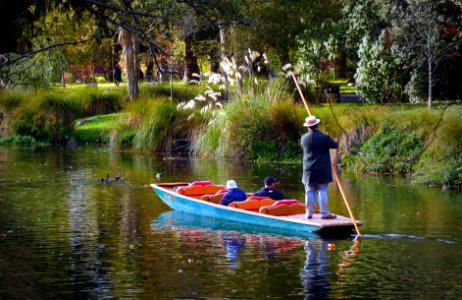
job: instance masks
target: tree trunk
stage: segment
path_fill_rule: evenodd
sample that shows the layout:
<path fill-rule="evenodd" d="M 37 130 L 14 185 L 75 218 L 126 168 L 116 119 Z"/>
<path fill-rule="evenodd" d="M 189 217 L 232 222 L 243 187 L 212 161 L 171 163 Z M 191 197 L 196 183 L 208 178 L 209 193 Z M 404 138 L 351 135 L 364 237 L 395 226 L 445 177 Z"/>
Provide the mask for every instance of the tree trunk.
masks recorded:
<path fill-rule="evenodd" d="M 209 57 L 208 62 L 209 60 L 209 68 L 211 73 L 219 73 L 220 71 L 220 66 L 219 62 L 220 58 L 219 59 L 219 54 L 216 48 L 213 47 L 210 51 Z"/>
<path fill-rule="evenodd" d="M 198 65 L 197 58 L 191 49 L 191 43 L 192 42 L 187 39 L 185 41 L 185 66 L 184 75 L 183 79 L 185 83 L 190 83 L 192 79 L 197 80 L 199 79 L 192 76 L 194 73 L 199 74 L 200 74 L 200 70 Z"/>
<path fill-rule="evenodd" d="M 432 61 L 430 57 L 428 59 L 428 108 L 431 109 L 432 107 L 432 70 Z"/>
<path fill-rule="evenodd" d="M 224 63 L 226 56 L 225 40 L 226 36 L 226 29 L 225 25 L 221 24 L 218 24 L 219 28 L 220 46 L 220 61 Z M 223 69 L 224 68 L 220 68 L 221 70 L 221 74 L 225 84 L 225 95 L 227 99 L 229 95 L 229 82 L 228 77 L 226 73 Z"/>
<path fill-rule="evenodd" d="M 336 60 L 336 65 L 335 72 L 336 78 L 341 78 L 339 79 L 346 78 L 347 78 L 347 58 L 346 51 L 344 50 L 342 50 Z"/>
<path fill-rule="evenodd" d="M 138 79 L 137 58 L 137 44 L 136 40 L 131 33 L 126 30 L 122 28 L 119 28 L 119 36 L 118 41 L 122 48 L 122 58 L 125 65 L 127 81 L 128 95 L 130 100 L 136 99 L 138 96 Z"/>
<path fill-rule="evenodd" d="M 238 49 L 236 49 L 236 45 L 234 43 L 233 48 L 233 57 L 232 61 L 236 79 L 236 91 L 238 95 L 242 95 L 242 76 L 240 72 L 238 61 Z M 235 36 L 235 32 L 236 24 L 233 23 L 232 27 L 231 28 L 231 32 L 232 36 Z"/>

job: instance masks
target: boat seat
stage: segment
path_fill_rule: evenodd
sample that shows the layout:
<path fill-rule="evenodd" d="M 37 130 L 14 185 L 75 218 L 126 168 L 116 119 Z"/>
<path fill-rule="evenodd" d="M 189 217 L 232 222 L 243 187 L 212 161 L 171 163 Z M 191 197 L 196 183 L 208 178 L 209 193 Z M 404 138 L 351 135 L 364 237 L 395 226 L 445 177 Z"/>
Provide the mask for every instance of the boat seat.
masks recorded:
<path fill-rule="evenodd" d="M 206 194 L 215 194 L 221 192 L 223 193 L 227 191 L 225 186 L 221 185 L 208 185 L 203 187 L 204 192 L 204 196 Z"/>
<path fill-rule="evenodd" d="M 263 214 L 266 214 L 278 216 L 289 215 L 300 214 L 304 214 L 306 210 L 306 206 L 298 201 L 294 199 L 286 199 L 288 200 L 283 200 L 277 201 L 272 205 L 268 206 L 264 206 L 260 207 L 259 212 Z"/>
<path fill-rule="evenodd" d="M 225 187 L 221 187 L 223 188 L 213 194 L 206 194 L 201 197 L 201 199 L 210 202 L 215 203 L 219 203 L 223 196 L 227 191 Z"/>
<path fill-rule="evenodd" d="M 205 186 L 212 185 L 214 184 L 210 181 L 196 181 L 191 183 L 190 182 L 189 186 Z"/>
<path fill-rule="evenodd" d="M 222 185 L 215 185 L 211 184 L 213 185 L 191 185 L 179 187 L 176 191 L 178 193 L 182 195 L 189 196 L 200 196 L 208 194 L 214 194 L 226 188 Z"/>
<path fill-rule="evenodd" d="M 243 201 L 239 202 L 231 202 L 228 206 L 247 210 L 258 211 L 260 207 L 265 206 L 271 206 L 276 201 L 268 197 L 252 196 Z"/>

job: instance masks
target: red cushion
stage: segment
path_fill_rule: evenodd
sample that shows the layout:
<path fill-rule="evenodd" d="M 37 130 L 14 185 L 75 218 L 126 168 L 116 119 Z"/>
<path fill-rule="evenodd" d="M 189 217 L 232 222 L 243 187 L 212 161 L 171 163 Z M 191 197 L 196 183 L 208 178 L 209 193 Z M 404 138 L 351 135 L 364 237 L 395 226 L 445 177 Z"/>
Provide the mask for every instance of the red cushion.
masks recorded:
<path fill-rule="evenodd" d="M 246 199 L 249 200 L 255 200 L 260 201 L 266 199 L 271 199 L 270 197 L 264 196 L 252 196 Z"/>
<path fill-rule="evenodd" d="M 273 207 L 275 207 L 283 205 L 289 205 L 298 204 L 305 205 L 301 203 L 297 200 L 293 199 L 287 199 L 285 200 L 280 200 L 275 202 L 272 206 Z"/>
<path fill-rule="evenodd" d="M 196 182 L 192 182 L 189 186 L 203 186 L 212 185 L 214 184 L 210 181 L 194 181 Z"/>

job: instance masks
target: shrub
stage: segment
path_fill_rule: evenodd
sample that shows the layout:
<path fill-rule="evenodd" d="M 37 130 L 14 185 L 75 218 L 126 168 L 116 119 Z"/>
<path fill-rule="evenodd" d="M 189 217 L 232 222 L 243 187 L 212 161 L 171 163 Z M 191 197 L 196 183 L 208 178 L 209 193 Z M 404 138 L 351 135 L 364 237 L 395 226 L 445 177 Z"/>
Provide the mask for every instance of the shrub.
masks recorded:
<path fill-rule="evenodd" d="M 5 146 L 11 145 L 28 146 L 33 145 L 38 143 L 33 137 L 29 136 L 26 136 L 17 135 L 13 136 L 5 137 L 0 137 L 0 145 Z"/>
<path fill-rule="evenodd" d="M 2 107 L 8 111 L 10 111 L 14 108 L 19 106 L 32 96 L 31 95 L 28 91 L 24 90 L 14 89 L 16 90 L 6 91 L 0 91 L 0 107 Z"/>
<path fill-rule="evenodd" d="M 76 115 L 80 115 L 80 109 L 75 103 L 57 94 L 47 93 L 40 94 L 25 105 L 20 107 L 14 111 L 12 126 L 14 131 L 20 135 L 29 135 L 40 141 L 55 143 L 62 143 L 68 139 L 73 127 L 73 121 Z"/>
<path fill-rule="evenodd" d="M 360 149 L 358 153 L 353 160 L 358 169 L 374 173 L 395 173 L 406 174 L 411 173 L 413 167 L 420 157 L 423 149 L 423 144 L 415 132 L 404 132 L 394 127 L 385 127 L 372 136 Z"/>
<path fill-rule="evenodd" d="M 82 116 L 89 116 L 114 113 L 121 110 L 125 99 L 118 90 L 112 90 L 96 88 L 85 87 L 83 88 L 75 89 L 72 93 L 70 97 L 81 104 L 83 110 L 82 112 Z"/>

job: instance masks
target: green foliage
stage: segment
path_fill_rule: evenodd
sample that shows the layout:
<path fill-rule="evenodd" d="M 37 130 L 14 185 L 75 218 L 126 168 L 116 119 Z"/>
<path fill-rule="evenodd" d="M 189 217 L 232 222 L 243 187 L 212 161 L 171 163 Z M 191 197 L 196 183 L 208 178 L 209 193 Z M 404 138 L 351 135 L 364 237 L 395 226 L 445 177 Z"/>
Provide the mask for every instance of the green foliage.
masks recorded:
<path fill-rule="evenodd" d="M 461 186 L 462 180 L 462 116 L 460 107 L 453 106 L 445 109 L 432 110 L 427 119 L 433 121 L 427 126 L 431 126 L 422 135 L 426 137 L 427 141 L 427 146 L 425 151 L 416 167 L 415 179 L 420 183 L 453 186 Z"/>
<path fill-rule="evenodd" d="M 117 137 L 115 141 L 116 145 L 127 148 L 131 148 L 133 145 L 133 139 L 135 138 L 136 134 L 133 130 L 126 130 L 128 131 L 124 131 L 118 136 Z"/>
<path fill-rule="evenodd" d="M 418 183 L 429 185 L 433 185 L 453 187 L 462 187 L 462 159 L 458 158 L 460 159 L 455 160 L 451 159 L 444 159 L 443 161 L 435 162 L 426 161 L 426 166 L 422 163 L 419 169 L 415 173 L 414 177 Z"/>
<path fill-rule="evenodd" d="M 288 141 L 299 138 L 304 116 L 303 109 L 295 107 L 291 101 L 286 99 L 285 85 L 276 81 L 256 85 L 251 82 L 245 83 L 246 91 L 239 99 L 237 95 L 233 101 L 225 105 L 223 109 L 217 112 L 197 135 L 193 145 L 194 149 L 198 154 L 208 156 L 243 157 L 258 160 L 273 160 L 279 158 L 287 159 L 298 156 L 299 151 L 295 152 Z"/>
<path fill-rule="evenodd" d="M 39 144 L 33 137 L 29 136 L 28 136 L 14 135 L 16 136 L 0 137 L 0 145 L 3 146 L 30 146 Z"/>
<path fill-rule="evenodd" d="M 33 86 L 36 90 L 42 88 L 46 88 L 60 82 L 63 73 L 66 65 L 65 58 L 62 53 L 57 49 L 53 49 L 46 52 L 42 52 L 35 55 L 28 59 L 22 60 L 10 66 L 10 75 L 8 79 L 10 86 Z"/>
<path fill-rule="evenodd" d="M 354 159 L 354 162 L 359 169 L 367 172 L 378 173 L 393 173 L 406 174 L 411 173 L 413 167 L 420 157 L 423 150 L 423 144 L 415 132 L 403 132 L 397 128 L 389 127 L 385 127 L 372 136 L 360 149 L 357 155 Z"/>
<path fill-rule="evenodd" d="M 80 107 L 73 102 L 59 94 L 47 93 L 40 93 L 37 97 L 32 99 L 25 105 L 20 107 L 13 112 L 13 119 L 12 126 L 14 131 L 20 135 L 29 135 L 40 141 L 55 143 L 60 143 L 66 141 L 69 137 L 73 127 L 73 121 L 75 117 L 80 114 Z"/>
<path fill-rule="evenodd" d="M 160 151 L 165 149 L 164 143 L 172 142 L 167 135 L 170 129 L 174 127 L 174 122 L 178 113 L 175 104 L 168 101 L 157 101 L 155 102 L 146 102 L 139 104 L 135 112 L 136 116 L 135 118 L 139 118 L 140 120 L 136 129 L 136 134 L 133 140 L 133 144 L 134 148 L 139 150 Z"/>
<path fill-rule="evenodd" d="M 206 156 L 219 156 L 224 154 L 227 148 L 228 140 L 223 136 L 223 130 L 226 126 L 227 121 L 227 117 L 225 111 L 218 111 L 208 122 L 206 122 L 192 142 L 192 147 L 195 153 L 199 155 Z"/>
<path fill-rule="evenodd" d="M 181 81 L 174 81 L 172 87 L 173 101 L 177 103 L 182 102 L 188 101 L 205 92 L 206 86 L 201 84 L 197 85 L 192 85 L 186 84 Z M 139 94 L 141 99 L 156 98 L 161 97 L 170 98 L 171 87 L 169 82 L 161 82 L 163 83 L 145 84 L 141 85 Z"/>
<path fill-rule="evenodd" d="M 103 114 L 107 114 L 116 112 L 120 111 L 123 105 L 126 101 L 125 96 L 123 96 L 119 90 L 113 90 L 89 87 L 85 87 L 73 90 L 71 97 L 76 101 L 80 101 L 83 109 L 83 116 L 89 116 Z"/>
<path fill-rule="evenodd" d="M 111 114 L 95 116 L 90 118 L 81 119 L 76 121 L 75 132 L 74 130 L 73 136 L 78 142 L 83 143 L 97 144 L 102 143 L 109 143 L 109 138 L 112 131 L 119 126 L 119 123 L 123 123 L 127 117 L 127 113 L 114 113 L 116 114 Z"/>
<path fill-rule="evenodd" d="M 29 91 L 22 89 L 12 89 L 14 90 L 4 91 L 0 91 L 0 107 L 2 107 L 7 110 L 5 111 L 10 111 L 14 108 L 19 106 L 32 96 L 29 92 Z"/>
<path fill-rule="evenodd" d="M 396 75 L 397 67 L 395 63 L 390 58 L 390 51 L 385 47 L 382 36 L 379 40 L 374 40 L 366 35 L 363 39 L 358 52 L 359 60 L 355 76 L 358 94 L 359 93 L 364 101 L 370 103 L 386 103 L 400 99 L 400 86 Z"/>

